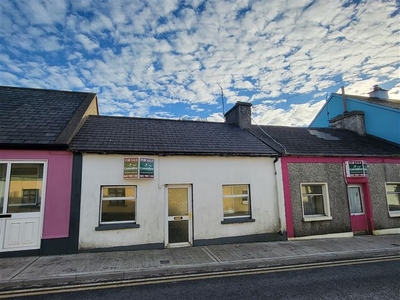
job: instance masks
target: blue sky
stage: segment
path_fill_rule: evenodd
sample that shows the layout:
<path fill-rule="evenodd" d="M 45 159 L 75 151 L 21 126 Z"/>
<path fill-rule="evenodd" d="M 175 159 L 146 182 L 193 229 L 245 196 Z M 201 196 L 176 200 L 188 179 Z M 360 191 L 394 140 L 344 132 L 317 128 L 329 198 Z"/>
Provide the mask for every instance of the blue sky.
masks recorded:
<path fill-rule="evenodd" d="M 389 97 L 400 100 L 400 22 L 398 1 L 331 1 L 323 0 L 271 1 L 231 0 L 199 1 L 164 1 L 82 0 L 78 1 L 56 0 L 0 0 L 0 85 L 94 92 L 98 94 L 100 113 L 106 115 L 173 118 L 216 121 L 223 121 L 220 85 L 223 89 L 226 111 L 237 101 L 253 102 L 253 120 L 259 124 L 307 126 L 324 103 L 327 96 L 344 85 L 347 93 L 366 96 L 375 83 L 389 90 Z"/>

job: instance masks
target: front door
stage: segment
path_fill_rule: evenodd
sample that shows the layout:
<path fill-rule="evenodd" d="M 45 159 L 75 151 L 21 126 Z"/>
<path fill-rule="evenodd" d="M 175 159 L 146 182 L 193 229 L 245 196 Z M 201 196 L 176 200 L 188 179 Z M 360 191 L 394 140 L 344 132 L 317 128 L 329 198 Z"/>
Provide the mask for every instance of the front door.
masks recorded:
<path fill-rule="evenodd" d="M 42 211 L 44 195 L 44 183 L 45 163 L 7 162 L 0 162 L 0 252 L 35 249 L 40 248 L 40 244 L 42 221 Z"/>
<path fill-rule="evenodd" d="M 191 185 L 167 185 L 167 218 L 166 243 L 166 247 L 183 247 L 192 245 L 192 226 L 191 209 L 192 205 L 191 196 Z"/>
<path fill-rule="evenodd" d="M 366 214 L 365 209 L 364 199 L 362 189 L 362 185 L 349 185 L 347 189 L 348 189 L 348 197 L 350 213 L 351 225 L 353 232 L 368 232 L 368 227 Z"/>

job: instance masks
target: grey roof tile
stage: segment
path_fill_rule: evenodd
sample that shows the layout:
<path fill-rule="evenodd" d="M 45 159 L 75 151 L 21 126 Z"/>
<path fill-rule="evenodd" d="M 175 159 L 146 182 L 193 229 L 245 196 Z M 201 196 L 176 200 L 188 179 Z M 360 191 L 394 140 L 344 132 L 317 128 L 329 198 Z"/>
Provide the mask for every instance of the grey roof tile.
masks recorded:
<path fill-rule="evenodd" d="M 96 95 L 92 93 L 62 91 L 24 88 L 0 86 L 0 147 L 11 147 L 16 144 L 21 145 L 52 144 L 67 144 L 87 108 Z"/>
<path fill-rule="evenodd" d="M 229 155 L 252 156 L 274 156 L 278 153 L 245 130 L 230 124 L 211 122 L 183 121 L 176 120 L 97 116 L 89 116 L 84 125 L 71 141 L 70 148 L 75 151 L 98 153 L 119 153 L 142 154 L 187 155 Z"/>
<path fill-rule="evenodd" d="M 400 157 L 400 146 L 378 138 L 368 135 L 362 136 L 350 130 L 329 128 L 290 127 L 280 126 L 257 126 L 253 125 L 250 130 L 255 135 L 283 154 L 290 155 L 338 156 L 391 156 Z"/>

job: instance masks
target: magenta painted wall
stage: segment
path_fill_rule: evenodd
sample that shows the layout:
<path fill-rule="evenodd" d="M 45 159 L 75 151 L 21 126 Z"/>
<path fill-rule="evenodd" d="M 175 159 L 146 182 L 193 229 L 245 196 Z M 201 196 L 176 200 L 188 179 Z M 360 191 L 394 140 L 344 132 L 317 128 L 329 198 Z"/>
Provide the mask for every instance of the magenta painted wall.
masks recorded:
<path fill-rule="evenodd" d="M 0 150 L 0 160 L 47 160 L 48 164 L 47 174 L 46 191 L 44 214 L 43 234 L 41 238 L 46 239 L 61 238 L 68 237 L 69 233 L 70 204 L 71 198 L 72 161 L 73 157 L 72 153 L 64 151 L 50 151 L 40 150 L 36 151 L 30 150 Z"/>

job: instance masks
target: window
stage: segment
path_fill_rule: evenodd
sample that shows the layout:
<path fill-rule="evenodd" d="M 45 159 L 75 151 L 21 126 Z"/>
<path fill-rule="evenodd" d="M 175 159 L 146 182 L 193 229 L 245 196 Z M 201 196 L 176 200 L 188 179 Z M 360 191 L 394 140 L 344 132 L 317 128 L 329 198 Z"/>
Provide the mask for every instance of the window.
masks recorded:
<path fill-rule="evenodd" d="M 135 223 L 136 219 L 136 186 L 103 186 L 101 189 L 101 205 L 100 220 L 100 224 L 127 223 Z"/>
<path fill-rule="evenodd" d="M 329 220 L 331 219 L 328 199 L 327 184 L 323 183 L 324 184 L 301 184 L 301 191 L 303 211 L 303 221 L 310 221 Z"/>
<path fill-rule="evenodd" d="M 44 163 L 25 163 L 27 162 L 17 163 L 7 162 L 5 163 L 0 163 L 0 213 L 6 212 L 7 213 L 15 213 L 40 212 L 43 192 L 42 190 L 43 184 Z"/>
<path fill-rule="evenodd" d="M 223 204 L 224 218 L 250 217 L 250 198 L 249 185 L 223 185 Z"/>
<path fill-rule="evenodd" d="M 386 183 L 386 190 L 387 198 L 389 213 L 390 216 L 400 216 L 400 183 Z"/>

